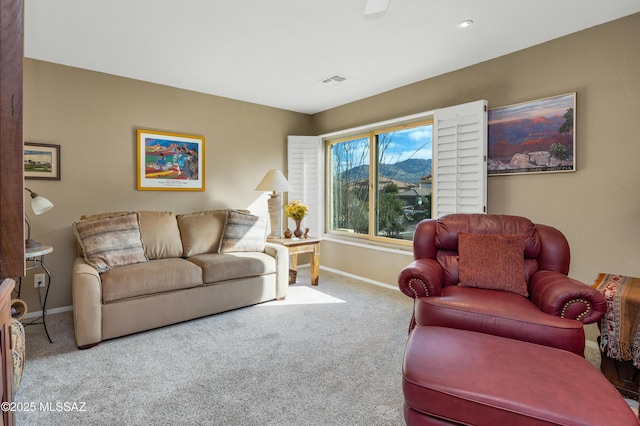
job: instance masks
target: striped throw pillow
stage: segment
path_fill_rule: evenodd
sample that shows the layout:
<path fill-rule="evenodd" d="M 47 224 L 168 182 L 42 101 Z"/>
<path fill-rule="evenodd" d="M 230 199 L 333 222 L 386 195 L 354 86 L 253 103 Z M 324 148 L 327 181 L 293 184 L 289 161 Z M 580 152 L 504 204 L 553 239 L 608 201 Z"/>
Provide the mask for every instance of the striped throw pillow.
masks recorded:
<path fill-rule="evenodd" d="M 115 267 L 138 263 L 147 262 L 142 243 L 137 213 L 133 212 L 107 217 L 92 219 L 81 220 L 73 224 L 75 234 L 84 254 L 85 260 L 99 272 L 104 272 Z"/>
<path fill-rule="evenodd" d="M 265 248 L 267 225 L 267 219 L 235 210 L 227 210 L 225 227 L 220 244 L 219 253 L 242 252 L 247 252 L 252 251 L 259 252 L 263 252 Z"/>

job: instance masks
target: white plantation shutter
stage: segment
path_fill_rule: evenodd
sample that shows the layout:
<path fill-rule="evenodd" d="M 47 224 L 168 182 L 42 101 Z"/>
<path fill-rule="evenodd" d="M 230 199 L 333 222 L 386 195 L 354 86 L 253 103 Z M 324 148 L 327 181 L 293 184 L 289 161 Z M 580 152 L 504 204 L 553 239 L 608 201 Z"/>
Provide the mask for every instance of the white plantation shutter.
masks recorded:
<path fill-rule="evenodd" d="M 432 198 L 434 219 L 450 213 L 486 213 L 487 194 L 486 190 L 487 172 L 486 154 L 487 150 L 487 101 L 483 100 L 436 110 L 434 116 L 433 161 L 433 194 Z"/>
<path fill-rule="evenodd" d="M 288 136 L 288 173 L 287 178 L 293 189 L 288 194 L 288 201 L 299 200 L 308 206 L 310 210 L 307 216 L 303 219 L 301 228 L 310 227 L 310 236 L 319 237 L 323 235 L 324 212 L 322 200 L 323 182 L 323 169 L 324 163 L 323 158 L 322 139 L 317 136 Z M 295 222 L 288 217 L 287 226 L 292 232 L 295 228 Z"/>

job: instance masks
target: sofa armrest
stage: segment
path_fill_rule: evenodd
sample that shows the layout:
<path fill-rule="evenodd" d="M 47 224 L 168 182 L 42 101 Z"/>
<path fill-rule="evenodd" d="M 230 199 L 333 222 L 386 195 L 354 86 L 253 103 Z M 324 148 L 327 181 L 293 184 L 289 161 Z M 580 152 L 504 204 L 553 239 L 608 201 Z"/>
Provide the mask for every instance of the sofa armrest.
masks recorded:
<path fill-rule="evenodd" d="M 401 291 L 409 297 L 416 298 L 430 296 L 440 296 L 443 285 L 443 279 L 444 273 L 442 267 L 436 260 L 428 258 L 421 258 L 415 260 L 401 270 L 398 279 L 398 284 Z"/>
<path fill-rule="evenodd" d="M 529 289 L 530 297 L 533 303 L 538 306 L 540 310 L 546 313 L 564 318 L 574 319 L 586 324 L 598 321 L 606 312 L 606 302 L 604 296 L 594 288 L 558 272 L 539 270 L 530 278 Z"/>
<path fill-rule="evenodd" d="M 86 263 L 82 257 L 77 257 L 74 263 L 72 277 L 72 291 L 74 323 L 74 329 L 77 346 L 80 348 L 87 348 L 98 344 L 102 339 L 101 335 L 102 325 L 102 296 L 101 279 L 99 274 L 93 267 Z"/>
<path fill-rule="evenodd" d="M 289 285 L 289 251 L 287 247 L 282 245 L 267 242 L 265 245 L 265 253 L 275 258 L 276 260 L 276 298 L 280 300 L 287 297 Z"/>

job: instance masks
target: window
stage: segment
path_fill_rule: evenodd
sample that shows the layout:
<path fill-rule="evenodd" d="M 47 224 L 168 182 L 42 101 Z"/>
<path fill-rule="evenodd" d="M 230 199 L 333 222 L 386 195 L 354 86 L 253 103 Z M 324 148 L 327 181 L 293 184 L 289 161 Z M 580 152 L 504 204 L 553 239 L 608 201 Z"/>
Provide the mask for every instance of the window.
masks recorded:
<path fill-rule="evenodd" d="M 410 246 L 416 224 L 424 217 L 436 218 L 449 213 L 486 213 L 486 193 L 487 101 L 482 100 L 319 136 L 288 136 L 288 179 L 294 190 L 288 194 L 289 200 L 300 199 L 310 206 L 310 212 L 302 225 L 311 229 L 311 235 L 351 236 L 355 238 Z"/>
<path fill-rule="evenodd" d="M 328 232 L 345 233 L 355 236 L 384 240 L 389 239 L 411 241 L 416 224 L 422 219 L 431 217 L 431 176 L 433 123 L 431 119 L 420 122 L 394 127 L 381 128 L 365 134 L 327 141 L 328 220 Z"/>

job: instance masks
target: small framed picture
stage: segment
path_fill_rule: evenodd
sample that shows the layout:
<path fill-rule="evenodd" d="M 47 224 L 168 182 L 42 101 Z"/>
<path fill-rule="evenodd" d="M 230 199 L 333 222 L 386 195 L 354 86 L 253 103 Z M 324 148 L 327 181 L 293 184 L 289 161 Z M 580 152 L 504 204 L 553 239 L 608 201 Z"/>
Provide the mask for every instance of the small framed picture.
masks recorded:
<path fill-rule="evenodd" d="M 137 134 L 137 190 L 205 191 L 205 186 L 205 138 L 201 136 L 195 136 L 138 129 Z"/>
<path fill-rule="evenodd" d="M 48 144 L 25 142 L 23 154 L 24 174 L 25 179 L 42 180 L 61 180 L 60 165 L 60 145 Z"/>

